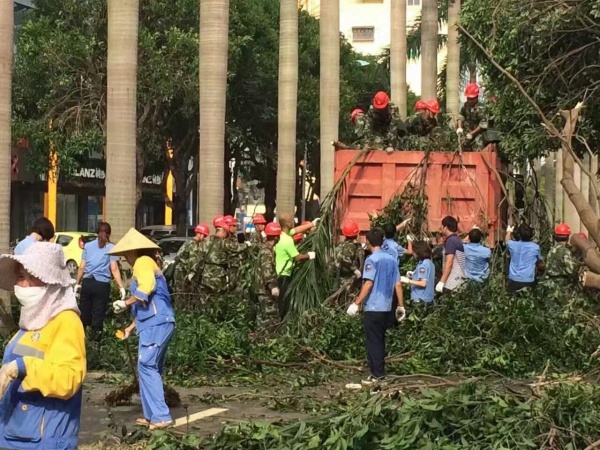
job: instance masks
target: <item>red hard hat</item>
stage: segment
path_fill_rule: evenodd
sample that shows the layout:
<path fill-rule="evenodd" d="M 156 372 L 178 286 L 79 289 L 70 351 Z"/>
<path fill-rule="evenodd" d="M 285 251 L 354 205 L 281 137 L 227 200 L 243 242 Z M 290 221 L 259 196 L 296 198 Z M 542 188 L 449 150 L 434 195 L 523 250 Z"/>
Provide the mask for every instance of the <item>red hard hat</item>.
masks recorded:
<path fill-rule="evenodd" d="M 440 110 L 439 104 L 437 100 L 438 99 L 433 99 L 425 101 L 426 109 L 435 114 L 439 114 Z"/>
<path fill-rule="evenodd" d="M 577 234 L 579 235 L 578 236 L 586 240 L 588 239 L 588 235 L 587 237 L 586 233 L 581 232 Z"/>
<path fill-rule="evenodd" d="M 229 215 L 225 216 L 224 219 L 228 226 L 235 226 L 237 225 L 237 221 L 236 220 L 233 216 Z"/>
<path fill-rule="evenodd" d="M 564 223 L 561 223 L 556 226 L 555 231 L 555 235 L 560 236 L 568 236 L 571 234 L 571 230 L 568 224 Z"/>
<path fill-rule="evenodd" d="M 262 214 L 255 214 L 253 220 L 253 224 L 266 224 L 267 222 L 265 218 Z"/>
<path fill-rule="evenodd" d="M 475 83 L 470 83 L 466 86 L 464 94 L 468 98 L 475 98 L 479 96 L 479 86 Z"/>
<path fill-rule="evenodd" d="M 213 227 L 217 228 L 218 227 L 217 222 L 218 221 L 224 217 L 223 215 L 216 215 L 213 219 Z"/>
<path fill-rule="evenodd" d="M 421 111 L 427 109 L 426 102 L 420 99 L 416 101 L 414 108 L 417 111 Z"/>
<path fill-rule="evenodd" d="M 363 110 L 356 108 L 358 109 L 354 109 L 351 113 L 351 117 L 350 115 L 351 122 L 355 122 L 357 117 L 360 115 L 364 114 Z"/>
<path fill-rule="evenodd" d="M 268 236 L 280 236 L 281 234 L 281 228 L 279 224 L 274 222 L 273 222 L 266 224 L 265 230 L 265 234 Z"/>
<path fill-rule="evenodd" d="M 221 217 L 214 220 L 214 227 L 217 228 L 221 228 L 229 232 L 229 225 L 226 220 L 225 217 Z"/>
<path fill-rule="evenodd" d="M 357 237 L 360 231 L 359 227 L 357 223 L 353 221 L 348 221 L 343 224 L 342 230 L 342 234 L 346 237 Z"/>
<path fill-rule="evenodd" d="M 210 236 L 210 232 L 208 224 L 204 223 L 199 223 L 195 228 L 195 233 L 202 234 L 206 236 Z"/>
<path fill-rule="evenodd" d="M 292 236 L 294 237 L 292 237 L 295 242 L 301 241 L 303 239 L 304 235 L 301 233 L 297 233 Z"/>
<path fill-rule="evenodd" d="M 374 108 L 379 109 L 383 109 L 387 107 L 389 103 L 389 98 L 387 93 L 382 91 L 378 91 L 375 95 L 372 103 Z"/>

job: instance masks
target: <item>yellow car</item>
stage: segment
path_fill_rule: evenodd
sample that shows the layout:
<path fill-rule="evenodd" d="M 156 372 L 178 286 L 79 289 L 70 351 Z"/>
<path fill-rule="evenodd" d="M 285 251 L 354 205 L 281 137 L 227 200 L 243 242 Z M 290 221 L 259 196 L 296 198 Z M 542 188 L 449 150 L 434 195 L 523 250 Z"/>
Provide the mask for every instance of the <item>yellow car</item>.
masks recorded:
<path fill-rule="evenodd" d="M 76 277 L 78 268 L 81 263 L 83 253 L 84 245 L 89 242 L 97 238 L 97 234 L 85 232 L 55 232 L 54 242 L 62 246 L 67 264 L 67 267 L 72 277 Z"/>

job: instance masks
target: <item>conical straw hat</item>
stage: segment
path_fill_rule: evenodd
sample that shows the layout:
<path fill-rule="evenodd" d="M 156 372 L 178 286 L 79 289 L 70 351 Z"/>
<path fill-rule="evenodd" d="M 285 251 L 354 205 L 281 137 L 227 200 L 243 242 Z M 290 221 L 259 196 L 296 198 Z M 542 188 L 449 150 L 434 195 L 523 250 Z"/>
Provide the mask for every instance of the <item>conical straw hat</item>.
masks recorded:
<path fill-rule="evenodd" d="M 131 228 L 117 243 L 109 253 L 112 255 L 122 255 L 128 251 L 150 249 L 160 249 L 160 247 L 135 229 Z"/>

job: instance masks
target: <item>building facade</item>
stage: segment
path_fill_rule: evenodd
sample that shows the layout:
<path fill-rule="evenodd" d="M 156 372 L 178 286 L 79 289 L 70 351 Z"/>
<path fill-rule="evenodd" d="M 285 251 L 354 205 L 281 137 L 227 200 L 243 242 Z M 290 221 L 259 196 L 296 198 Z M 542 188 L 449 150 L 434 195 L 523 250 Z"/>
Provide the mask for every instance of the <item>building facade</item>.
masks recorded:
<path fill-rule="evenodd" d="M 389 48 L 391 26 L 390 17 L 391 1 L 407 1 L 407 35 L 421 14 L 421 0 L 340 0 L 340 31 L 359 53 L 371 55 L 379 55 Z M 421 59 L 407 59 L 407 82 L 410 89 L 419 96 L 421 92 Z M 320 17 L 320 0 L 300 0 L 299 6 L 315 17 Z M 438 70 L 443 67 L 446 57 L 446 49 L 442 48 L 438 54 Z M 447 27 L 443 26 L 439 33 L 447 34 Z"/>

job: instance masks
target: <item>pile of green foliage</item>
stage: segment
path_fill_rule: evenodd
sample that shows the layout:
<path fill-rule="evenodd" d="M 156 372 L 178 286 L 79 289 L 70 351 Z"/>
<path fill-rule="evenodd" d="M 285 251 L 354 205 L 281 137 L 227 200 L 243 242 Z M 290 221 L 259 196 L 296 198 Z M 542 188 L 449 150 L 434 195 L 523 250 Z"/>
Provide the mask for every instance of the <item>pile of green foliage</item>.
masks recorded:
<path fill-rule="evenodd" d="M 390 372 L 399 374 L 412 373 L 444 374 L 458 372 L 476 375 L 495 373 L 510 377 L 523 377 L 541 373 L 548 366 L 548 372 L 583 373 L 597 367 L 597 361 L 589 357 L 600 344 L 597 300 L 571 287 L 558 291 L 549 291 L 542 287 L 516 295 L 506 294 L 501 275 L 497 274 L 489 281 L 481 285 L 470 284 L 457 294 L 440 298 L 431 311 L 407 301 L 408 319 L 388 334 L 388 355 L 396 357 L 388 366 Z M 177 331 L 170 345 L 166 363 L 166 374 L 177 382 L 194 383 L 194 377 L 216 376 L 238 371 L 250 371 L 258 376 L 265 371 L 278 370 L 256 361 L 275 362 L 279 364 L 304 363 L 308 369 L 328 366 L 314 356 L 355 366 L 363 364 L 365 356 L 362 320 L 345 315 L 343 307 L 322 305 L 306 312 L 293 327 L 283 326 L 276 335 L 253 334 L 252 307 L 237 296 L 216 298 L 201 310 L 177 312 Z M 89 367 L 125 372 L 129 371 L 122 343 L 115 340 L 108 330 L 100 351 L 93 356 Z M 107 330 L 120 326 L 114 322 L 120 318 L 107 325 Z"/>
<path fill-rule="evenodd" d="M 600 437 L 600 392 L 597 386 L 585 383 L 560 383 L 535 393 L 527 386 L 494 384 L 484 385 L 469 384 L 440 390 L 426 389 L 405 395 L 390 389 L 391 395 L 374 395 L 364 394 L 332 404 L 330 413 L 303 421 L 270 424 L 258 422 L 227 426 L 212 439 L 201 440 L 193 436 L 180 437 L 166 433 L 152 435 L 147 449 L 190 449 L 201 448 L 210 450 L 229 449 L 257 450 L 268 449 L 394 449 L 499 449 L 518 448 L 574 450 L 587 448 Z"/>

